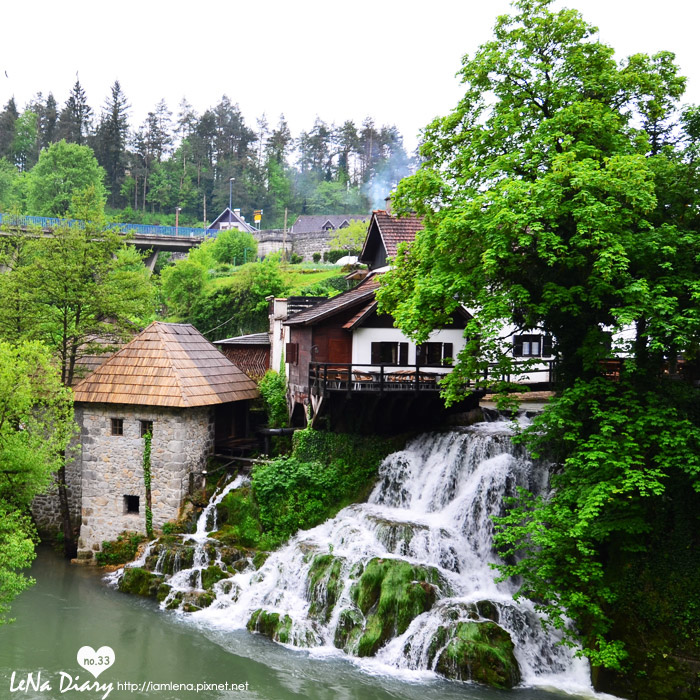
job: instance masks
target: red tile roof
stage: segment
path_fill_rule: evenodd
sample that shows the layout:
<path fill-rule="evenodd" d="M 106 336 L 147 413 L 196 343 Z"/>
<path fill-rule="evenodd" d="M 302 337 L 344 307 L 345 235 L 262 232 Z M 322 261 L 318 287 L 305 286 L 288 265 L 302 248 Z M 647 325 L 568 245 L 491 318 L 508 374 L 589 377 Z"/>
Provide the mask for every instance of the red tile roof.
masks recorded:
<path fill-rule="evenodd" d="M 370 225 L 370 229 L 375 221 L 385 247 L 387 256 L 395 258 L 398 246 L 402 242 L 411 242 L 415 239 L 416 235 L 423 227 L 422 218 L 414 215 L 411 216 L 399 217 L 389 214 L 383 210 L 375 210 Z"/>

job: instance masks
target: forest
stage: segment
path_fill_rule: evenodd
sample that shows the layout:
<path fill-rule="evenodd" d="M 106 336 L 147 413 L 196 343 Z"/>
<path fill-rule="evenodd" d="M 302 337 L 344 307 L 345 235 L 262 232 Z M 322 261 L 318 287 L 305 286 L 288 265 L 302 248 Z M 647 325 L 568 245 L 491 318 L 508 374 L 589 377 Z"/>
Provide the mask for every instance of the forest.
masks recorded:
<path fill-rule="evenodd" d="M 196 226 L 212 221 L 230 202 L 252 222 L 254 210 L 263 210 L 261 229 L 281 228 L 299 214 L 363 214 L 382 203 L 384 197 L 412 168 L 414 159 L 405 152 L 401 132 L 393 125 L 377 126 L 369 115 L 359 126 L 349 119 L 339 125 L 329 124 L 317 117 L 312 127 L 296 136 L 291 133 L 283 114 L 274 126 L 263 113 L 254 124 L 247 124 L 239 106 L 224 95 L 217 104 L 199 115 L 184 97 L 174 114 L 164 100 L 159 101 L 140 126 L 131 124 L 129 99 L 117 79 L 100 109 L 92 107 L 78 77 L 64 104 L 53 95 L 37 93 L 21 110 L 11 97 L 0 113 L 0 211 L 42 216 L 62 216 L 68 210 L 29 196 L 33 169 L 40 164 L 42 152 L 61 141 L 91 148 L 102 171 L 109 217 L 112 221 L 173 225 L 177 207 L 181 225 Z"/>

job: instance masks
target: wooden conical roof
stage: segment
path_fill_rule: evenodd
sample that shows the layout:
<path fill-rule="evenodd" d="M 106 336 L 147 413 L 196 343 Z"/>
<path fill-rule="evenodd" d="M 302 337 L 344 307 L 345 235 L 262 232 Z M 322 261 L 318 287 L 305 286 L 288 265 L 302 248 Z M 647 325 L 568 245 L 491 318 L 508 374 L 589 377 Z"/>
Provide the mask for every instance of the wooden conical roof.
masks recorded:
<path fill-rule="evenodd" d="M 255 398 L 259 395 L 256 384 L 191 325 L 154 322 L 74 388 L 75 401 L 81 402 L 125 404 L 184 408 L 211 405 Z"/>

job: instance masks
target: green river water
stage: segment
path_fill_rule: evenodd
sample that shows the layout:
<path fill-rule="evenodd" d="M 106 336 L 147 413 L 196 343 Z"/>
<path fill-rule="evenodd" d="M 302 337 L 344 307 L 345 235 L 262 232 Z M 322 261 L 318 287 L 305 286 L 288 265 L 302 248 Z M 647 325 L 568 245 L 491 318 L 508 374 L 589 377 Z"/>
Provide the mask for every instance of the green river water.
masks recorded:
<path fill-rule="evenodd" d="M 245 631 L 223 633 L 202 628 L 179 614 L 161 612 L 154 602 L 123 594 L 103 583 L 102 573 L 92 568 L 72 566 L 48 549 L 41 549 L 30 573 L 38 583 L 19 597 L 11 608 L 15 623 L 0 627 L 0 700 L 120 699 L 145 697 L 163 700 L 250 698 L 269 700 L 315 699 L 324 700 L 554 700 L 574 697 L 555 691 L 525 689 L 503 692 L 467 684 L 427 678 L 419 681 L 372 673 L 342 657 L 318 658 L 303 652 L 288 649 Z M 114 650 L 114 663 L 95 679 L 75 661 L 79 649 L 87 645 L 96 650 L 106 645 Z M 221 684 L 221 688 L 200 688 L 197 693 L 197 684 Z M 169 688 L 167 684 L 183 684 L 192 688 Z"/>

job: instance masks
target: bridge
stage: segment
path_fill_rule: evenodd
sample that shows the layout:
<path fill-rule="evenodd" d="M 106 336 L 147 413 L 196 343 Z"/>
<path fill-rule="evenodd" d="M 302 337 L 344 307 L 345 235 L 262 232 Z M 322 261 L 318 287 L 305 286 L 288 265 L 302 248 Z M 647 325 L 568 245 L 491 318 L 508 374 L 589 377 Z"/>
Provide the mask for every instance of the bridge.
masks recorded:
<path fill-rule="evenodd" d="M 104 228 L 131 236 L 128 241 L 139 250 L 148 250 L 152 252 L 144 262 L 153 271 L 159 251 L 174 252 L 186 252 L 199 245 L 208 238 L 216 236 L 220 230 L 178 226 L 164 226 L 121 223 L 107 223 Z M 71 226 L 84 227 L 85 221 L 71 219 L 33 216 L 24 216 L 0 213 L 0 230 L 19 229 L 26 231 L 39 230 L 48 235 L 56 228 L 62 226 Z"/>

